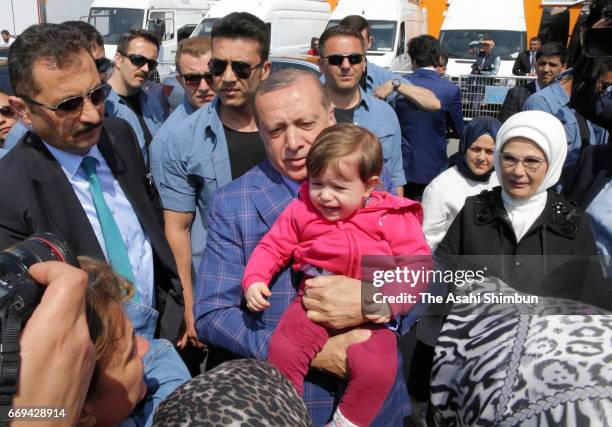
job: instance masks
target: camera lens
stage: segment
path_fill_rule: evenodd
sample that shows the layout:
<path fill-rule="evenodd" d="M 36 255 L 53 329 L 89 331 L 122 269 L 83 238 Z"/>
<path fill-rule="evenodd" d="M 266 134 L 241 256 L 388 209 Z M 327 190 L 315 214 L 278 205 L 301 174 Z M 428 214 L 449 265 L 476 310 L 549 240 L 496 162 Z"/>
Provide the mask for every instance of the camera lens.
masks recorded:
<path fill-rule="evenodd" d="M 58 261 L 65 262 L 79 268 L 78 260 L 72 251 L 66 243 L 56 236 L 50 233 L 39 233 L 31 236 L 27 239 L 8 248 L 0 253 L 0 279 L 6 280 L 7 276 L 11 276 L 20 275 L 26 273 L 30 266 L 36 263 L 47 261 Z"/>

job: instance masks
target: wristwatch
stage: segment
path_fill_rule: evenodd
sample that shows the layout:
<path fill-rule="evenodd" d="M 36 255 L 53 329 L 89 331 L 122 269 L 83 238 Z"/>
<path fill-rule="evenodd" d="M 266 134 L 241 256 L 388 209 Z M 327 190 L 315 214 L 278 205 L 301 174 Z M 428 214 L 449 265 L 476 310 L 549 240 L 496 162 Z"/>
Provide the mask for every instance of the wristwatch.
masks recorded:
<path fill-rule="evenodd" d="M 392 88 L 393 92 L 397 92 L 400 86 L 401 86 L 401 81 L 398 79 L 396 78 L 391 80 L 392 84 Z"/>

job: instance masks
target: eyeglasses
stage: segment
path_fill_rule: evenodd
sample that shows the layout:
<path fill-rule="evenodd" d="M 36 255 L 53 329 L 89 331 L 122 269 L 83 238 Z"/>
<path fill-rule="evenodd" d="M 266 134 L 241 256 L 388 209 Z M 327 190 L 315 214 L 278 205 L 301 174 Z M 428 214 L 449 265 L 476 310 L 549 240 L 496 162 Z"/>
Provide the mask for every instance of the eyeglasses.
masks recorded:
<path fill-rule="evenodd" d="M 109 72 L 113 65 L 112 61 L 106 58 L 97 58 L 99 59 L 95 59 L 95 63 L 97 70 L 99 74 L 103 74 Z"/>
<path fill-rule="evenodd" d="M 344 58 L 348 58 L 348 60 L 351 65 L 355 65 L 360 64 L 363 60 L 363 54 L 354 53 L 353 54 L 341 55 L 330 55 L 326 57 L 330 65 L 336 66 L 340 66 L 343 62 Z"/>
<path fill-rule="evenodd" d="M 261 66 L 262 62 L 255 65 L 251 65 L 248 63 L 240 61 L 233 61 L 231 62 L 221 59 L 214 58 L 209 61 L 208 66 L 213 76 L 219 76 L 223 74 L 229 64 L 232 70 L 237 77 L 241 79 L 246 79 L 250 77 L 252 70 L 260 66 Z"/>
<path fill-rule="evenodd" d="M 137 67 L 140 68 L 147 64 L 150 71 L 156 70 L 158 63 L 156 60 L 147 58 L 146 56 L 135 54 L 130 54 L 118 52 L 123 56 L 129 59 L 132 64 Z"/>
<path fill-rule="evenodd" d="M 524 169 L 530 172 L 536 172 L 542 164 L 547 162 L 546 160 L 533 156 L 526 156 L 522 158 L 516 156 L 510 153 L 501 153 L 501 163 L 504 168 L 514 168 L 520 161 Z"/>
<path fill-rule="evenodd" d="M 91 90 L 83 96 L 77 96 L 64 99 L 54 106 L 49 106 L 29 98 L 23 98 L 29 103 L 43 107 L 57 113 L 73 113 L 81 111 L 85 103 L 85 99 L 89 99 L 94 106 L 100 106 L 107 98 L 111 90 L 111 86 L 107 84 L 101 84 L 101 85 Z"/>
<path fill-rule="evenodd" d="M 0 115 L 2 115 L 6 117 L 13 117 L 13 116 L 15 113 L 12 108 L 8 105 L 6 105 L 0 107 Z"/>
<path fill-rule="evenodd" d="M 186 85 L 191 86 L 199 86 L 203 78 L 207 84 L 207 85 L 212 86 L 212 72 L 206 72 L 208 73 L 198 74 L 194 73 L 190 74 L 186 74 L 182 75 Z"/>

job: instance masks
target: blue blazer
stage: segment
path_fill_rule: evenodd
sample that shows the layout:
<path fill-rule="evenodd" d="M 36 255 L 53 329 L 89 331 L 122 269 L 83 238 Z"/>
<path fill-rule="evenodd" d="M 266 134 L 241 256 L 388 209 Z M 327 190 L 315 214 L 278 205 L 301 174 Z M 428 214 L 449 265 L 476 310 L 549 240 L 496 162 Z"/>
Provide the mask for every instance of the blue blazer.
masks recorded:
<path fill-rule="evenodd" d="M 295 198 L 279 173 L 266 161 L 255 167 L 241 177 L 218 190 L 214 195 L 209 207 L 207 244 L 199 270 L 194 299 L 194 306 L 197 333 L 200 339 L 228 350 L 242 357 L 266 360 L 273 331 L 283 313 L 296 296 L 299 281 L 288 265 L 269 283 L 273 294 L 270 298 L 271 307 L 259 315 L 248 311 L 243 302 L 241 281 L 246 263 L 258 242 L 269 230 L 283 210 Z M 303 398 L 315 426 L 322 426 L 330 421 L 336 401 L 335 395 L 342 392 L 343 383 L 321 372 L 310 372 L 306 378 Z M 399 360 L 397 380 L 372 426 L 402 426 L 402 418 L 409 414 L 409 402 Z"/>
<path fill-rule="evenodd" d="M 463 131 L 463 120 L 460 89 L 457 85 L 445 80 L 434 70 L 419 68 L 405 78 L 414 84 L 431 90 L 441 102 L 441 109 L 436 112 L 426 112 L 421 110 L 414 104 L 402 97 L 398 98 L 395 108 L 400 124 L 402 135 L 402 154 L 405 175 L 408 182 L 423 184 L 427 184 L 445 168 L 448 160 L 447 153 L 446 130 L 452 127 L 460 136 Z"/>

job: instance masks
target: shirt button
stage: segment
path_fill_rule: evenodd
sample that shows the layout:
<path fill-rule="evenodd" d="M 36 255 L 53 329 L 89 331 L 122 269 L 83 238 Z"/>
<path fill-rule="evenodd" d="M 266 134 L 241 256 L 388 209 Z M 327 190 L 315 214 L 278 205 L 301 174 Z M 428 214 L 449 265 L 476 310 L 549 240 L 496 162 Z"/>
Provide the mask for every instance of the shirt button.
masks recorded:
<path fill-rule="evenodd" d="M 522 260 L 519 258 L 518 257 L 515 261 L 515 266 L 517 266 L 517 267 L 521 265 L 522 264 Z"/>

